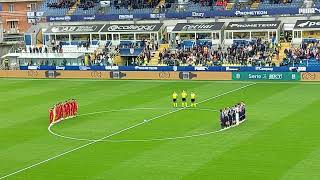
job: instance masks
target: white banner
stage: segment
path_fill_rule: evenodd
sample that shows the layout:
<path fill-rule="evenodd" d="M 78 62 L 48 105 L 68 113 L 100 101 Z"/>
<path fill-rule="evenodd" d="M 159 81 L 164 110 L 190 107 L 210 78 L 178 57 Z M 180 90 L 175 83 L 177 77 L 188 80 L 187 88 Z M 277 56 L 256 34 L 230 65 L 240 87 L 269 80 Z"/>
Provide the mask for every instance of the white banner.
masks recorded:
<path fill-rule="evenodd" d="M 102 7 L 110 7 L 111 3 L 110 1 L 100 1 L 101 8 Z"/>

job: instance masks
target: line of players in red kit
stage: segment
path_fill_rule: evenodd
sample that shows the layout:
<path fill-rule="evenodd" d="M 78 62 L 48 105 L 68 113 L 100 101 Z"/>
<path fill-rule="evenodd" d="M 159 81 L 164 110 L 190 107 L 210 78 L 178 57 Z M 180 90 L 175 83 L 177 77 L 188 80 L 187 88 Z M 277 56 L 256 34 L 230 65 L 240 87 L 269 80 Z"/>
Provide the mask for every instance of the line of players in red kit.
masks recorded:
<path fill-rule="evenodd" d="M 72 99 L 73 100 L 69 100 L 63 103 L 59 103 L 54 105 L 53 107 L 49 109 L 49 123 L 56 123 L 62 120 L 74 117 L 77 115 L 78 111 L 78 104 L 76 100 Z"/>

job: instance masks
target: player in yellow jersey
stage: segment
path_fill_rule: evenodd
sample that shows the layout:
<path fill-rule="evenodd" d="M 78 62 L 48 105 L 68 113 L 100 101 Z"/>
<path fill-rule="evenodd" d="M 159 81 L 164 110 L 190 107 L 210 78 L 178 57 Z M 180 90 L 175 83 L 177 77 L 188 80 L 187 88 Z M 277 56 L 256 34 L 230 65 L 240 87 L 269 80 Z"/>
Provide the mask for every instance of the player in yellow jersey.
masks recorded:
<path fill-rule="evenodd" d="M 178 94 L 174 91 L 172 95 L 173 105 L 173 107 L 178 107 L 177 98 L 178 98 Z"/>
<path fill-rule="evenodd" d="M 181 94 L 182 102 L 182 107 L 187 107 L 187 95 L 186 91 L 183 90 Z"/>
<path fill-rule="evenodd" d="M 193 92 L 192 91 L 190 95 L 191 103 L 191 107 L 196 107 L 196 102 L 195 104 L 196 98 L 196 94 Z"/>

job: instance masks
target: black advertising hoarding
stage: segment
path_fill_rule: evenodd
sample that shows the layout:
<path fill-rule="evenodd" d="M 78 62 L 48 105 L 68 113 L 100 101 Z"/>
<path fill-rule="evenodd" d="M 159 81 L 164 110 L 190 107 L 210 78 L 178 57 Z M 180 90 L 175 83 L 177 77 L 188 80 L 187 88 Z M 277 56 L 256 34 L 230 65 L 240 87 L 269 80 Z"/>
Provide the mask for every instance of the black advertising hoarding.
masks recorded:
<path fill-rule="evenodd" d="M 253 21 L 251 22 L 230 22 L 226 28 L 226 30 L 241 30 L 239 31 L 246 30 L 265 30 L 278 29 L 281 23 L 280 21 Z"/>
<path fill-rule="evenodd" d="M 101 30 L 104 25 L 102 24 L 98 24 L 94 25 L 79 25 L 61 26 L 54 26 L 50 28 L 50 29 L 45 32 L 48 33 L 97 33 Z"/>
<path fill-rule="evenodd" d="M 294 29 L 320 29 L 320 20 L 297 20 L 296 25 L 295 23 Z"/>
<path fill-rule="evenodd" d="M 174 32 L 187 31 L 194 31 L 192 32 L 199 31 L 217 31 L 222 29 L 224 25 L 224 22 L 213 22 L 211 23 L 179 23 L 175 26 L 173 30 Z"/>
<path fill-rule="evenodd" d="M 163 25 L 163 23 L 155 23 L 153 24 L 108 24 L 100 31 L 103 32 L 147 32 L 158 32 L 161 28 Z"/>

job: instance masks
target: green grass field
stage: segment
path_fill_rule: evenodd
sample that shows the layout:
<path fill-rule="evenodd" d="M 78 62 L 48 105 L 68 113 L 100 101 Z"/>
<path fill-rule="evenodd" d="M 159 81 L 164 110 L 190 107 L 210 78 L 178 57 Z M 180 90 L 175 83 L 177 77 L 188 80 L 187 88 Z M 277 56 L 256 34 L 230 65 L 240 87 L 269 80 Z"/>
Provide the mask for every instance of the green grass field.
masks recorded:
<path fill-rule="evenodd" d="M 190 81 L 122 81 L 64 80 L 36 80 L 0 79 L 0 179 L 28 179 L 32 180 L 55 179 L 145 179 L 149 180 L 166 179 L 221 179 L 260 180 L 290 179 L 305 180 L 320 179 L 320 110 L 320 84 L 288 83 L 219 82 L 209 81 L 198 82 Z M 76 97 L 80 105 L 79 112 L 80 116 L 57 124 L 51 128 L 52 132 L 72 139 L 55 136 L 48 131 L 48 109 L 55 103 Z M 219 128 L 219 113 L 215 110 L 235 104 L 240 101 L 245 101 L 247 105 L 247 121 L 237 127 L 221 132 L 216 132 Z M 171 109 L 171 95 L 173 90 L 179 91 L 184 90 L 197 92 L 199 106 L 194 109 Z"/>

